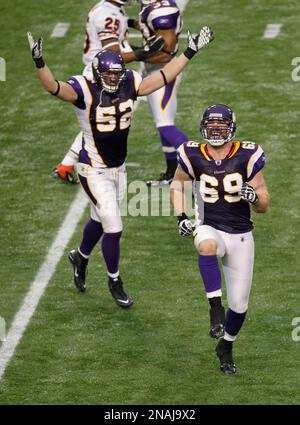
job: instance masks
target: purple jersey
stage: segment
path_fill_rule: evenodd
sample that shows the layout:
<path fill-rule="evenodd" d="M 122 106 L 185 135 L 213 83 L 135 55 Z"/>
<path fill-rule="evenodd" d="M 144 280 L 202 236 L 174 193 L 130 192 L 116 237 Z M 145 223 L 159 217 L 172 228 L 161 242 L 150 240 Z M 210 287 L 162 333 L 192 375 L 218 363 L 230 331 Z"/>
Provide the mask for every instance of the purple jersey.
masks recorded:
<path fill-rule="evenodd" d="M 118 167 L 124 163 L 127 153 L 127 141 L 133 110 L 133 104 L 137 97 L 138 89 L 142 79 L 140 75 L 136 72 L 131 70 L 126 70 L 126 77 L 115 94 L 110 94 L 99 88 L 95 82 L 87 80 L 84 76 L 71 77 L 68 82 L 78 94 L 78 99 L 75 103 L 77 116 L 83 133 L 83 141 L 79 161 L 96 167 Z"/>
<path fill-rule="evenodd" d="M 183 170 L 189 175 L 194 182 L 195 197 L 196 217 L 202 224 L 209 225 L 219 230 L 229 233 L 242 233 L 250 231 L 253 227 L 250 212 L 250 208 L 248 203 L 240 199 L 240 192 L 243 182 L 248 182 L 263 168 L 265 161 L 264 153 L 261 147 L 253 142 L 245 141 L 241 142 L 235 141 L 232 145 L 231 149 L 226 158 L 222 160 L 215 160 L 211 158 L 207 150 L 207 145 L 194 142 L 183 143 L 178 150 L 178 161 Z"/>
<path fill-rule="evenodd" d="M 159 30 L 164 30 L 171 29 L 175 30 L 176 35 L 178 40 L 179 35 L 182 29 L 182 21 L 179 8 L 176 4 L 175 0 L 163 0 L 155 2 L 154 4 L 142 8 L 140 15 L 140 19 L 141 29 L 144 34 L 144 39 L 154 34 Z M 178 44 L 177 44 L 174 52 L 172 52 L 172 55 L 176 55 L 178 48 Z"/>

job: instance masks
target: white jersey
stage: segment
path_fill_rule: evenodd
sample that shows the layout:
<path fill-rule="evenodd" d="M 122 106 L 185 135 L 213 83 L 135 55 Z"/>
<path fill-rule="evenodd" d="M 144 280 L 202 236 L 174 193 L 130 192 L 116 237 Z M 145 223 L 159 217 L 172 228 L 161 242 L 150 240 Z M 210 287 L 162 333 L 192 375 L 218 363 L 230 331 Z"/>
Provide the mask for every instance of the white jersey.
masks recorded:
<path fill-rule="evenodd" d="M 123 42 L 127 31 L 128 26 L 127 24 L 128 18 L 123 7 L 117 6 L 105 0 L 102 0 L 94 6 L 88 14 L 86 28 L 86 35 L 83 56 L 83 62 L 86 66 L 90 64 L 97 53 L 101 51 L 104 48 L 103 41 L 113 37 L 118 39 L 119 44 Z M 109 47 L 109 44 L 104 47 Z"/>

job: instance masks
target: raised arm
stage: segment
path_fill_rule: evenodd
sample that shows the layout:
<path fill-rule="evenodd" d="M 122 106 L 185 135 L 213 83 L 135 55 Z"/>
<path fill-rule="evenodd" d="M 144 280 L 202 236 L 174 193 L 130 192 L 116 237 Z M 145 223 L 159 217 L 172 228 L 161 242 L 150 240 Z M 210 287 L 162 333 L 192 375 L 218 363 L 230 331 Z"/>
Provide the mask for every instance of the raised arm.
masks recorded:
<path fill-rule="evenodd" d="M 188 36 L 188 46 L 184 52 L 179 57 L 175 58 L 170 62 L 166 65 L 159 71 L 152 74 L 144 79 L 141 84 L 138 91 L 138 96 L 148 95 L 152 93 L 165 85 L 169 82 L 173 81 L 182 71 L 195 54 L 201 49 L 213 41 L 214 37 L 212 29 L 208 27 L 203 27 L 199 33 L 194 37 L 189 31 Z"/>
<path fill-rule="evenodd" d="M 37 69 L 37 74 L 45 90 L 63 100 L 69 102 L 74 103 L 78 98 L 78 96 L 74 89 L 68 83 L 61 81 L 56 80 L 48 66 L 45 63 L 42 56 L 42 51 L 43 41 L 41 37 L 36 43 L 30 32 L 27 33 L 29 45 L 32 53 L 32 57 L 36 65 Z"/>

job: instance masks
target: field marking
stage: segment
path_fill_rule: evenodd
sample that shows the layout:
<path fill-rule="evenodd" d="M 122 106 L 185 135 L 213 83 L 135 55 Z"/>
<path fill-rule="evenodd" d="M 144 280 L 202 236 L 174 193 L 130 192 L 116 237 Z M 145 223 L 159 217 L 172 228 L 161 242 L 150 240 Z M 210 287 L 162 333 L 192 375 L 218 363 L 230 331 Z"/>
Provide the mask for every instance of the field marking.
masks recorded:
<path fill-rule="evenodd" d="M 0 348 L 0 381 L 6 368 L 14 353 L 16 348 L 24 333 L 36 309 L 41 298 L 45 291 L 48 284 L 55 272 L 57 265 L 64 253 L 66 247 L 73 235 L 77 225 L 81 218 L 88 203 L 81 189 L 80 189 L 72 203 L 64 220 L 60 227 L 44 261 L 40 268 L 25 297 L 20 308 L 14 318 L 11 326 L 6 336 L 6 340 L 2 344 Z"/>
<path fill-rule="evenodd" d="M 283 24 L 276 24 L 272 23 L 274 24 L 269 24 L 267 25 L 264 33 L 263 38 L 268 39 L 273 39 L 277 37 L 280 33 L 282 25 Z"/>
<path fill-rule="evenodd" d="M 132 162 L 126 162 L 126 167 L 133 168 L 137 168 L 141 167 L 141 164 L 140 163 Z"/>
<path fill-rule="evenodd" d="M 5 340 L 0 347 L 0 380 L 1 380 L 10 361 L 36 309 L 41 298 L 45 291 L 48 284 L 55 272 L 56 267 L 62 256 L 67 245 L 74 234 L 77 224 L 81 219 L 88 202 L 81 190 L 79 190 L 67 213 L 63 222 L 58 231 L 55 239 L 51 246 L 45 259 L 27 293 L 20 308 L 14 318 Z M 189 0 L 176 0 L 181 11 L 183 11 Z M 134 110 L 138 109 L 139 97 Z"/>
<path fill-rule="evenodd" d="M 67 32 L 68 31 L 70 27 L 70 23 L 62 23 L 60 22 L 56 24 L 52 32 L 51 37 L 52 38 L 60 38 L 64 37 Z"/>

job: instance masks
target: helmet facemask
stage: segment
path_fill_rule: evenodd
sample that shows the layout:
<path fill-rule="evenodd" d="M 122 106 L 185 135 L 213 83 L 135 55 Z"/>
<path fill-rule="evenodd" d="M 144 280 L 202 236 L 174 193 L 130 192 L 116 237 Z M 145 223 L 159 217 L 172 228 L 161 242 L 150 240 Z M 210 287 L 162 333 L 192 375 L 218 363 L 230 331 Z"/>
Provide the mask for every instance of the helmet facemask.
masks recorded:
<path fill-rule="evenodd" d="M 103 51 L 94 58 L 92 65 L 94 79 L 100 88 L 101 88 L 108 93 L 116 93 L 118 90 L 120 85 L 123 81 L 125 79 L 126 73 L 125 67 L 122 59 L 119 55 L 114 52 Z M 114 55 L 115 57 L 107 60 L 107 55 Z M 101 58 L 105 55 L 106 56 L 102 63 Z M 100 56 L 100 62 L 98 61 Z"/>
<path fill-rule="evenodd" d="M 236 130 L 235 115 L 233 111 L 228 106 L 221 104 L 213 105 L 207 108 L 203 115 L 203 117 L 200 125 L 200 129 L 203 139 L 211 145 L 216 147 L 221 146 L 225 143 L 231 141 L 235 134 Z"/>
<path fill-rule="evenodd" d="M 203 139 L 213 146 L 221 146 L 225 143 L 230 141 L 234 135 L 233 128 L 233 124 L 228 121 L 218 120 L 213 120 L 208 120 L 201 124 L 201 130 Z"/>

